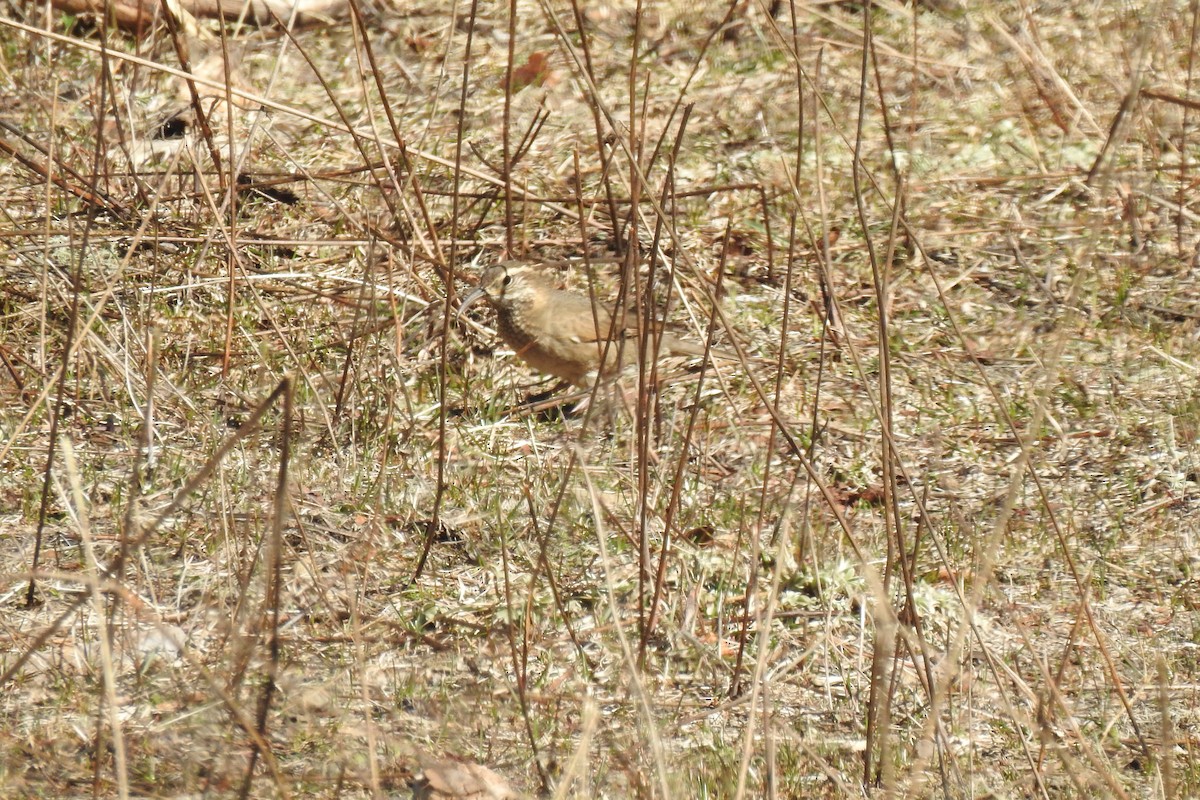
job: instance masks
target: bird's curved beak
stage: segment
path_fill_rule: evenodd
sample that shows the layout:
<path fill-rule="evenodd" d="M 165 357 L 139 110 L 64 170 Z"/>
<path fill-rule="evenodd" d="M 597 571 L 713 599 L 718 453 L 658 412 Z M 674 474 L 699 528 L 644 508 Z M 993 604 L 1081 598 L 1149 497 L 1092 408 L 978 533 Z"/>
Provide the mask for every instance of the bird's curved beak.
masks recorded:
<path fill-rule="evenodd" d="M 468 308 L 486 294 L 486 290 L 481 286 L 473 289 L 466 295 L 456 311 L 456 322 Z"/>

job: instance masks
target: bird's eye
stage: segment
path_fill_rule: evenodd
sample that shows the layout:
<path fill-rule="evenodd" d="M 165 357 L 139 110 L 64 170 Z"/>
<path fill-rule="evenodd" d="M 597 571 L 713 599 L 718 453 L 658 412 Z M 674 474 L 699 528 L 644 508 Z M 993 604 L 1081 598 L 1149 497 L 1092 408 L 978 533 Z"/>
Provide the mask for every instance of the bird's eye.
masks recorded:
<path fill-rule="evenodd" d="M 507 274 L 503 277 L 502 285 L 506 287 L 510 285 L 512 281 L 512 276 Z"/>

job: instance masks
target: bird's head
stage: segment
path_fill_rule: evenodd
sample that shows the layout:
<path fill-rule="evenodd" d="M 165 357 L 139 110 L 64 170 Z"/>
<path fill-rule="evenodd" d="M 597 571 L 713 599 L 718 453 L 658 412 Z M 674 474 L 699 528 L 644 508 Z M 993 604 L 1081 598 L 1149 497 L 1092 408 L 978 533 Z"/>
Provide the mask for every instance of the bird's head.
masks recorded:
<path fill-rule="evenodd" d="M 461 316 L 469 307 L 481 298 L 485 298 L 495 308 L 502 309 L 514 302 L 519 302 L 535 292 L 539 278 L 531 266 L 516 261 L 509 261 L 497 264 L 486 269 L 482 274 L 476 287 L 467 294 L 460 305 L 457 314 Z"/>

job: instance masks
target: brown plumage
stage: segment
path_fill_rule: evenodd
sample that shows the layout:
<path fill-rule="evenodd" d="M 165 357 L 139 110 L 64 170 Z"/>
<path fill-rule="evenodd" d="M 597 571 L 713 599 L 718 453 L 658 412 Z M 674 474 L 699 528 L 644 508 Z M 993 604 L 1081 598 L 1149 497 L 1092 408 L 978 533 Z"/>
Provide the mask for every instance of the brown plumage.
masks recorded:
<path fill-rule="evenodd" d="M 636 313 L 627 312 L 624 326 L 612 333 L 612 313 L 586 296 L 556 288 L 537 266 L 509 260 L 484 270 L 477 287 L 465 297 L 459 309 L 459 314 L 480 298 L 485 298 L 497 313 L 497 330 L 502 339 L 530 366 L 583 388 L 590 387 L 597 374 L 612 375 L 628 364 L 635 363 L 639 346 Z M 659 354 L 667 355 L 703 356 L 704 348 L 662 333 Z M 598 369 L 610 334 L 613 340 L 608 346 L 603 369 Z"/>

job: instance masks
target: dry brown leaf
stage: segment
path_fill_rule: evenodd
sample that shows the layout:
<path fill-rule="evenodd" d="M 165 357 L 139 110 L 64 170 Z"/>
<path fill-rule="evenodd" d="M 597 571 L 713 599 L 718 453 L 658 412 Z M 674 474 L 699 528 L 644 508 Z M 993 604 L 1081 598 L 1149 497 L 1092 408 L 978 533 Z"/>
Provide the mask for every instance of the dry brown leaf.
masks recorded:
<path fill-rule="evenodd" d="M 518 92 L 529 86 L 541 86 L 547 83 L 551 73 L 548 60 L 548 54 L 542 50 L 531 53 L 525 64 L 514 69 L 512 75 L 512 92 Z"/>
<path fill-rule="evenodd" d="M 482 765 L 470 762 L 441 759 L 422 759 L 422 774 L 415 779 L 413 785 L 413 800 L 506 800 L 520 797 L 498 773 Z"/>

